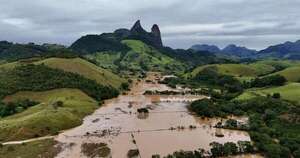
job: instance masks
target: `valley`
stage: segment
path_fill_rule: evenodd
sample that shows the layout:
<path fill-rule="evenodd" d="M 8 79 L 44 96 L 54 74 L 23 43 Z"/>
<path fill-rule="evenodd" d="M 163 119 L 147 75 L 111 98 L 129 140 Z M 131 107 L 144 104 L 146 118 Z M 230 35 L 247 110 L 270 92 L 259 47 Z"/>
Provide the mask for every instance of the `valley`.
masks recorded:
<path fill-rule="evenodd" d="M 221 50 L 215 46 L 207 45 L 197 45 L 189 49 L 175 49 L 164 46 L 159 26 L 155 23 L 149 32 L 143 28 L 139 19 L 130 29 L 118 29 L 109 33 L 83 35 L 68 47 L 56 44 L 22 44 L 0 41 L 0 158 L 79 158 L 83 157 L 92 158 L 100 157 L 111 158 L 206 158 L 225 157 L 248 158 L 296 158 L 300 156 L 300 62 L 297 55 L 299 41 L 282 44 L 258 51 L 234 45 L 230 45 Z"/>

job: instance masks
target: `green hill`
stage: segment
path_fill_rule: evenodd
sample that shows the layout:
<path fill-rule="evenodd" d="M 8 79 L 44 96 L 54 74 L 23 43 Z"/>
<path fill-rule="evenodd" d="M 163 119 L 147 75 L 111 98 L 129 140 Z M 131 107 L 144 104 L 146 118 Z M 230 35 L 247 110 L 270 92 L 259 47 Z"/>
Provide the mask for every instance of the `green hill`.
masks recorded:
<path fill-rule="evenodd" d="M 40 104 L 32 107 L 20 113 L 13 115 L 0 119 L 0 141 L 8 141 L 15 140 L 26 139 L 53 134 L 57 134 L 60 130 L 71 128 L 80 125 L 84 116 L 91 113 L 98 107 L 96 101 L 81 91 L 76 89 L 55 89 L 55 90 L 36 92 L 24 91 L 5 97 L 4 102 L 13 102 L 24 99 L 28 99 L 40 102 Z M 54 104 L 58 101 L 62 101 L 63 105 L 57 108 Z"/>
<path fill-rule="evenodd" d="M 0 78 L 0 97 L 6 104 L 1 104 L 1 114 L 5 113 L 0 120 L 0 141 L 6 141 L 32 138 L 56 133 L 61 130 L 68 129 L 80 125 L 83 117 L 92 112 L 98 107 L 98 102 L 107 99 L 114 97 L 118 95 L 117 89 L 112 87 L 119 87 L 124 80 L 104 69 L 98 67 L 80 58 L 67 59 L 57 58 L 49 58 L 44 60 L 31 62 L 33 64 L 18 62 L 1 65 Z M 4 106 L 10 106 L 9 102 L 17 103 L 26 99 L 40 102 L 40 104 L 25 108 L 20 109 L 21 106 L 14 107 L 11 111 Z M 58 101 L 64 104 L 58 106 Z"/>
<path fill-rule="evenodd" d="M 80 58 L 56 58 L 52 57 L 54 58 L 49 58 L 42 60 L 24 61 L 20 61 L 12 62 L 0 65 L 0 70 L 7 70 L 7 71 L 11 70 L 17 66 L 20 66 L 28 64 L 34 64 L 38 65 L 43 64 L 52 68 L 63 70 L 63 71 L 75 73 L 83 76 L 86 78 L 97 81 L 97 83 L 104 85 L 111 86 L 115 88 L 119 88 L 122 83 L 126 82 L 126 80 L 121 78 L 108 70 L 105 69 L 97 66 L 87 61 Z"/>
<path fill-rule="evenodd" d="M 251 65 L 245 64 L 215 64 L 211 65 L 207 65 L 198 67 L 195 69 L 189 74 L 187 74 L 191 77 L 193 77 L 195 76 L 205 68 L 210 67 L 215 67 L 220 74 L 229 75 L 234 76 L 241 79 L 247 79 L 252 78 L 265 74 L 272 72 L 274 69 L 274 68 L 270 66 L 266 66 L 262 64 L 249 64 Z"/>
<path fill-rule="evenodd" d="M 296 82 L 300 81 L 300 66 L 292 66 L 294 67 L 290 67 L 278 72 L 274 73 L 275 74 L 279 74 L 285 77 L 288 81 L 292 82 Z"/>
<path fill-rule="evenodd" d="M 125 70 L 133 72 L 150 71 L 163 71 L 167 72 L 176 71 L 184 71 L 184 64 L 168 56 L 163 54 L 155 48 L 137 40 L 123 40 L 122 43 L 131 49 L 126 53 L 122 52 L 115 52 L 111 51 L 101 52 L 96 53 L 87 55 L 86 57 L 91 60 L 95 61 L 99 66 L 112 69 L 116 72 L 121 70 Z"/>
<path fill-rule="evenodd" d="M 294 101 L 300 103 L 300 83 L 290 83 L 288 84 L 283 86 L 277 87 L 266 88 L 254 89 L 250 89 L 245 92 L 236 99 L 243 100 L 253 98 L 253 97 L 261 95 L 266 96 L 267 94 L 280 93 L 282 98 L 287 100 Z"/>
<path fill-rule="evenodd" d="M 268 60 L 261 60 L 263 61 L 258 61 L 253 63 L 247 64 L 216 64 L 200 66 L 196 68 L 190 73 L 187 74 L 187 76 L 193 77 L 207 67 L 216 67 L 217 71 L 221 74 L 224 74 L 234 76 L 242 80 L 249 80 L 249 79 L 261 76 L 275 74 L 280 74 L 284 76 L 290 81 L 294 81 L 298 78 L 297 73 L 294 72 L 298 71 L 299 73 L 298 66 L 300 62 L 292 61 L 284 60 L 286 61 Z"/>
<path fill-rule="evenodd" d="M 123 82 L 127 82 L 126 81 L 118 76 L 107 70 L 99 67 L 87 61 L 80 58 L 74 58 L 70 59 L 62 58 L 50 58 L 40 61 L 34 63 L 37 64 L 44 64 L 52 68 L 55 68 L 74 73 L 79 74 L 89 79 L 91 79 L 97 81 L 97 83 L 105 85 L 109 85 L 116 88 L 120 88 L 120 86 Z"/>

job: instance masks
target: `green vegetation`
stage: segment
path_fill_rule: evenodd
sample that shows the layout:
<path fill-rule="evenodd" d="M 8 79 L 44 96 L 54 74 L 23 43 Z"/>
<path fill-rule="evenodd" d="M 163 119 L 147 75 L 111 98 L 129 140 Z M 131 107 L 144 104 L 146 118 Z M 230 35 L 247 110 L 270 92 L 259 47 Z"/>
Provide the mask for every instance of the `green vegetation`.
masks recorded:
<path fill-rule="evenodd" d="M 166 70 L 164 71 L 173 70 L 183 70 L 183 65 L 177 61 L 169 57 L 162 54 L 157 50 L 155 48 L 151 47 L 140 41 L 134 40 L 125 40 L 121 42 L 131 48 L 131 52 L 130 50 L 123 58 L 124 64 L 127 63 L 131 65 L 129 67 L 133 69 L 140 66 L 143 70 L 161 71 Z"/>
<path fill-rule="evenodd" d="M 106 51 L 120 51 L 125 52 L 129 49 L 126 46 L 119 42 L 120 39 L 115 39 L 114 35 L 112 34 L 111 33 L 111 37 L 110 34 L 103 34 L 99 36 L 97 35 L 89 35 L 82 37 L 71 45 L 71 49 L 81 53 L 82 54 L 86 54 L 99 52 Z M 106 37 L 110 36 L 109 38 Z"/>
<path fill-rule="evenodd" d="M 290 67 L 281 71 L 274 73 L 277 74 L 284 76 L 288 81 L 293 82 L 298 82 L 300 79 L 300 66 L 293 66 L 295 67 Z"/>
<path fill-rule="evenodd" d="M 29 99 L 24 99 L 26 100 L 19 100 L 16 102 L 12 102 L 6 103 L 8 104 L 2 103 L 0 101 L 0 118 L 3 117 L 4 117 L 15 114 L 15 113 L 19 113 L 27 109 L 28 108 L 33 106 L 39 104 L 38 102 L 27 100 Z"/>
<path fill-rule="evenodd" d="M 25 143 L 17 145 L 7 145 L 0 147 L 0 158 L 16 158 L 20 157 L 25 158 L 38 158 L 36 157 L 50 158 L 55 157 L 59 152 L 61 150 L 59 146 L 56 147 L 57 142 L 52 139 L 47 139 L 49 140 L 44 140 L 36 141 L 28 143 Z"/>
<path fill-rule="evenodd" d="M 99 52 L 91 54 L 86 55 L 85 57 L 90 61 L 91 61 L 96 64 L 104 68 L 112 70 L 115 72 L 117 72 L 118 68 L 118 63 L 121 58 L 121 56 L 125 53 L 120 52 L 107 51 L 103 52 Z"/>
<path fill-rule="evenodd" d="M 203 70 L 208 67 L 215 67 L 218 72 L 218 73 L 223 74 L 229 75 L 237 77 L 254 77 L 260 74 L 259 73 L 259 72 L 255 70 L 255 69 L 248 65 L 238 64 L 217 64 L 215 65 L 209 65 L 201 66 L 197 68 L 192 71 L 191 76 L 192 77 L 196 76 L 197 74 Z"/>
<path fill-rule="evenodd" d="M 270 75 L 272 76 L 267 76 L 259 78 L 256 78 L 250 81 L 251 82 L 244 81 L 243 83 L 244 87 L 248 88 L 257 87 L 262 87 L 277 86 L 281 86 L 285 84 L 287 80 L 286 79 L 286 78 L 280 75 Z"/>
<path fill-rule="evenodd" d="M 233 76 L 237 78 L 242 81 L 248 81 L 255 78 L 263 76 L 268 75 L 278 74 L 283 76 L 289 81 L 298 81 L 300 77 L 297 73 L 294 72 L 299 72 L 299 68 L 300 62 L 290 61 L 286 60 L 282 61 L 270 60 L 261 60 L 263 61 L 258 61 L 253 63 L 247 64 L 239 63 L 241 64 L 216 64 L 200 66 L 194 69 L 191 73 L 187 73 L 186 76 L 189 77 L 193 77 L 203 70 L 208 67 L 215 67 L 218 73 Z"/>
<path fill-rule="evenodd" d="M 93 99 L 81 91 L 76 89 L 57 89 L 53 90 L 40 92 L 33 92 L 27 91 L 19 92 L 13 95 L 5 97 L 4 102 L 16 102 L 19 100 L 29 99 L 41 103 L 31 107 L 24 111 L 11 116 L 0 119 L 0 141 L 8 141 L 15 140 L 26 139 L 53 134 L 57 134 L 59 131 L 77 126 L 81 124 L 83 117 L 91 113 L 98 107 L 98 103 Z M 62 102 L 63 104 L 58 103 Z"/>
<path fill-rule="evenodd" d="M 252 99 L 243 101 L 227 101 L 220 99 L 214 99 L 210 100 L 206 99 L 193 102 L 191 105 L 191 110 L 194 111 L 201 116 L 212 117 L 220 116 L 225 117 L 232 114 L 237 116 L 244 115 L 249 115 L 249 130 L 251 138 L 255 143 L 255 145 L 260 151 L 265 153 L 267 157 L 273 157 L 277 158 L 290 157 L 291 154 L 295 156 L 299 149 L 300 143 L 299 130 L 300 132 L 300 110 L 299 105 L 295 105 L 288 102 L 283 101 L 279 99 L 274 99 L 270 97 L 257 97 Z"/>
<path fill-rule="evenodd" d="M 163 54 L 156 49 L 140 41 L 136 40 L 124 40 L 120 42 L 130 48 L 127 52 L 116 52 L 112 51 L 100 52 L 87 55 L 85 57 L 92 61 L 98 65 L 102 67 L 111 69 L 117 73 L 127 71 L 130 73 L 139 73 L 142 71 L 153 71 L 174 72 L 183 71 L 185 67 L 182 63 L 177 61 L 170 57 Z"/>
<path fill-rule="evenodd" d="M 53 69 L 43 65 L 27 65 L 23 66 L 17 67 L 11 71 L 7 71 L 2 73 L 3 75 L 0 76 L 0 99 L 6 96 L 17 92 L 26 90 L 29 91 L 42 91 L 59 88 L 76 88 L 80 89 L 90 96 L 100 101 L 106 99 L 114 97 L 118 95 L 118 91 L 112 87 L 104 86 L 99 84 L 93 80 L 87 79 L 80 75 L 56 69 Z"/>
<path fill-rule="evenodd" d="M 14 61 L 26 59 L 31 58 L 36 58 L 36 57 L 40 58 L 55 57 L 72 58 L 78 56 L 78 54 L 68 49 L 63 46 L 59 45 L 46 44 L 42 45 L 37 45 L 33 43 L 23 44 L 16 44 L 5 41 L 0 41 L 0 60 Z"/>
<path fill-rule="evenodd" d="M 59 131 L 80 125 L 83 117 L 92 112 L 96 109 L 98 104 L 95 100 L 100 101 L 114 97 L 118 95 L 118 91 L 114 88 L 100 84 L 93 80 L 88 79 L 78 74 L 48 67 L 43 64 L 38 65 L 28 64 L 18 66 L 10 70 L 2 70 L 0 77 L 0 98 L 4 100 L 5 104 L 1 104 L 1 115 L 6 117 L 0 119 L 0 141 L 4 141 L 25 139 L 48 135 L 57 134 Z M 30 100 L 41 103 L 39 104 L 28 104 L 23 100 Z M 50 64 L 52 60 L 45 60 L 46 64 Z M 75 88 L 73 89 L 59 89 L 61 88 Z M 70 59 L 77 61 L 82 59 Z M 63 60 L 69 61 L 69 59 L 62 59 Z M 111 75 L 107 73 L 103 75 Z M 114 81 L 105 83 L 113 83 Z"/>
<path fill-rule="evenodd" d="M 246 90 L 245 92 L 238 97 L 237 96 L 237 100 L 244 100 L 253 98 L 257 96 L 264 96 L 271 95 L 275 93 L 280 93 L 282 99 L 283 99 L 300 103 L 300 83 L 289 83 L 283 86 L 276 87 L 260 88 L 255 88 Z"/>
<path fill-rule="evenodd" d="M 66 58 L 50 58 L 43 60 L 34 63 L 37 64 L 44 64 L 52 68 L 57 69 L 63 70 L 67 72 L 70 72 L 78 74 L 84 76 L 84 77 L 89 79 L 94 80 L 99 84 L 101 84 L 107 86 L 111 86 L 115 88 L 120 88 L 121 84 L 127 81 L 125 81 L 125 80 L 105 69 L 98 67 L 95 65 L 87 61 L 80 58 L 64 59 Z"/>
<path fill-rule="evenodd" d="M 209 157 L 225 157 L 232 156 L 240 154 L 250 153 L 254 153 L 254 148 L 251 144 L 251 142 L 245 141 L 239 141 L 238 143 L 228 142 L 224 143 L 226 144 L 221 144 L 217 142 L 214 142 L 210 143 L 211 148 L 210 151 Z M 197 149 L 199 150 L 189 151 L 177 151 L 172 154 L 168 154 L 170 155 L 163 157 L 166 158 L 203 158 L 208 157 L 208 152 L 203 149 Z M 159 158 L 159 155 L 156 156 Z M 155 154 L 154 156 L 151 156 L 154 158 Z"/>

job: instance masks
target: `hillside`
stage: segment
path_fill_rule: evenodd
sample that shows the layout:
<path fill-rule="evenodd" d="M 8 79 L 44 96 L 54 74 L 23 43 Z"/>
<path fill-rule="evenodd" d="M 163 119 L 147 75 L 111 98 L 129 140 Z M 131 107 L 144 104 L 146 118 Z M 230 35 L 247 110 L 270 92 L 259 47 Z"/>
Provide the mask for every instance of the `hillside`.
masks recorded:
<path fill-rule="evenodd" d="M 20 113 L 0 119 L 0 141 L 8 141 L 15 140 L 26 139 L 53 134 L 57 134 L 60 130 L 71 128 L 80 125 L 84 116 L 91 113 L 98 107 L 96 101 L 81 91 L 76 89 L 56 89 L 54 90 L 38 92 L 22 91 L 12 95 L 5 97 L 4 102 L 15 102 L 24 99 L 28 99 L 40 102 L 40 104 L 32 107 Z M 62 101 L 63 105 L 59 107 L 55 106 L 57 101 Z"/>
<path fill-rule="evenodd" d="M 150 71 L 163 71 L 167 72 L 178 71 L 184 71 L 184 64 L 170 57 L 163 54 L 155 48 L 144 43 L 144 42 L 136 40 L 123 40 L 121 43 L 127 46 L 127 47 L 131 49 L 127 52 L 114 52 L 110 51 L 106 52 L 100 52 L 93 54 L 85 55 L 89 59 L 95 61 L 99 66 L 112 69 L 114 72 L 118 72 L 122 70 L 133 72 Z"/>
<path fill-rule="evenodd" d="M 252 64 L 217 64 L 201 66 L 196 68 L 190 73 L 186 74 L 188 75 L 186 76 L 193 77 L 195 76 L 205 68 L 210 67 L 214 67 L 218 70 L 216 71 L 221 74 L 234 76 L 239 79 L 242 80 L 247 80 L 266 74 L 270 73 L 274 71 L 274 69 L 272 66 L 261 64 L 256 63 Z"/>
<path fill-rule="evenodd" d="M 104 69 L 98 67 L 80 58 L 65 59 L 61 58 L 49 58 L 43 60 L 27 62 L 25 63 L 20 61 L 5 64 L 0 66 L 0 98 L 6 104 L 0 103 L 0 113 L 2 118 L 0 120 L 0 141 L 5 141 L 26 139 L 55 134 L 62 130 L 71 128 L 80 125 L 83 117 L 93 112 L 98 106 L 101 101 L 117 96 L 118 92 L 116 88 L 120 87 L 124 80 Z M 22 102 L 28 100 L 33 101 L 38 101 L 34 105 L 28 106 Z"/>
<path fill-rule="evenodd" d="M 75 73 L 83 76 L 89 79 L 97 81 L 97 83 L 105 85 L 114 87 L 115 88 L 120 88 L 121 84 L 126 82 L 126 80 L 119 77 L 108 70 L 104 69 L 93 64 L 87 61 L 80 58 L 57 58 L 53 57 L 53 58 L 40 59 L 27 62 L 20 61 L 12 62 L 0 65 L 0 71 L 7 70 L 11 70 L 17 66 L 20 66 L 30 64 L 34 64 L 38 65 L 43 64 L 52 68 L 63 70 L 63 71 Z"/>
<path fill-rule="evenodd" d="M 179 49 L 173 49 L 169 47 L 165 47 L 162 42 L 160 30 L 158 25 L 154 24 L 150 32 L 147 32 L 141 25 L 139 20 L 132 27 L 131 29 L 118 29 L 111 33 L 103 33 L 99 35 L 87 35 L 83 36 L 74 42 L 70 47 L 73 51 L 85 56 L 90 60 L 102 67 L 110 69 L 119 74 L 123 70 L 136 72 L 147 71 L 159 71 L 172 72 L 185 70 L 199 65 L 230 62 L 230 60 L 216 56 L 206 51 L 199 51 Z M 174 65 L 169 61 L 173 61 Z"/>
<path fill-rule="evenodd" d="M 190 73 L 187 74 L 187 76 L 193 77 L 203 70 L 204 68 L 211 67 L 216 67 L 218 72 L 221 74 L 224 74 L 234 76 L 242 80 L 248 80 L 252 78 L 265 76 L 266 75 L 282 74 L 288 81 L 297 81 L 299 74 L 294 72 L 299 72 L 298 68 L 300 63 L 296 61 L 282 60 L 283 61 L 273 60 L 262 60 L 252 63 L 246 64 L 240 63 L 242 64 L 215 64 L 200 66 L 196 68 Z"/>
<path fill-rule="evenodd" d="M 52 68 L 60 69 L 65 71 L 74 73 L 79 74 L 89 79 L 97 81 L 97 83 L 111 86 L 115 88 L 120 88 L 121 84 L 126 81 L 123 79 L 107 70 L 97 66 L 87 61 L 80 58 L 64 59 L 66 58 L 50 58 L 43 60 L 34 63 L 37 64 L 44 64 Z"/>
<path fill-rule="evenodd" d="M 236 99 L 240 100 L 244 100 L 253 98 L 261 95 L 266 96 L 269 94 L 271 95 L 275 93 L 280 93 L 282 98 L 288 100 L 300 103 L 300 90 L 299 92 L 300 87 L 300 83 L 290 83 L 288 84 L 283 86 L 277 87 L 266 88 L 254 89 L 250 89 L 245 92 Z"/>
<path fill-rule="evenodd" d="M 300 81 L 300 66 L 293 66 L 295 67 L 290 67 L 278 72 L 277 72 L 273 74 L 279 74 L 285 77 L 288 81 L 292 82 L 296 82 Z"/>
<path fill-rule="evenodd" d="M 21 44 L 4 41 L 0 41 L 0 61 L 4 61 L 5 60 L 10 62 L 32 58 L 51 57 L 55 57 L 53 56 L 60 57 L 73 57 L 78 56 L 78 53 L 72 51 L 64 46 L 56 44 L 44 44 L 40 45 L 32 43 L 25 44 Z"/>
<path fill-rule="evenodd" d="M 99 101 L 117 96 L 118 94 L 118 90 L 110 86 L 107 86 L 100 84 L 93 80 L 88 79 L 78 74 L 72 73 L 57 69 L 53 69 L 44 65 L 36 65 L 30 64 L 28 65 L 19 66 L 9 71 L 5 70 L 1 72 L 0 79 L 0 99 L 8 95 L 13 94 L 19 91 L 25 91 L 23 90 L 32 91 L 42 91 L 54 89 L 59 88 L 75 88 L 80 89 L 90 96 Z"/>

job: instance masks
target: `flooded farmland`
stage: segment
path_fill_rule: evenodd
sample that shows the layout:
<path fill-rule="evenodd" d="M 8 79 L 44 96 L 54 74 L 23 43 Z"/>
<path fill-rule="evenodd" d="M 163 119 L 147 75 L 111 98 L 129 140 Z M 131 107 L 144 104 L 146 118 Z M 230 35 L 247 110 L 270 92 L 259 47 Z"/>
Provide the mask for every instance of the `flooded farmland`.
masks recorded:
<path fill-rule="evenodd" d="M 62 152 L 57 155 L 58 158 L 65 158 L 69 157 L 76 158 L 85 156 L 81 151 L 81 145 L 85 143 L 106 143 L 111 150 L 110 156 L 114 158 L 126 158 L 129 150 L 138 148 L 140 153 L 139 157 L 148 158 L 155 154 L 163 156 L 178 150 L 194 150 L 200 148 L 209 150 L 209 143 L 216 141 L 222 143 L 230 141 L 235 142 L 242 140 L 245 141 L 250 141 L 249 135 L 246 132 L 212 128 L 219 119 L 205 119 L 197 117 L 190 113 L 187 109 L 189 102 L 199 99 L 207 98 L 206 96 L 196 95 L 176 95 L 172 96 L 164 95 L 142 95 L 147 90 L 157 90 L 161 91 L 171 89 L 166 86 L 155 82 L 150 82 L 140 81 L 133 85 L 132 89 L 127 95 L 121 95 L 117 98 L 105 101 L 105 104 L 91 115 L 85 118 L 82 125 L 57 135 L 56 140 L 64 144 Z M 148 113 L 141 113 L 137 112 L 140 108 L 148 109 Z M 225 137 L 216 137 L 216 132 L 222 133 Z M 251 155 L 245 155 L 242 157 L 255 157 Z M 152 77 L 149 79 L 155 81 Z"/>

